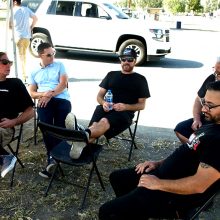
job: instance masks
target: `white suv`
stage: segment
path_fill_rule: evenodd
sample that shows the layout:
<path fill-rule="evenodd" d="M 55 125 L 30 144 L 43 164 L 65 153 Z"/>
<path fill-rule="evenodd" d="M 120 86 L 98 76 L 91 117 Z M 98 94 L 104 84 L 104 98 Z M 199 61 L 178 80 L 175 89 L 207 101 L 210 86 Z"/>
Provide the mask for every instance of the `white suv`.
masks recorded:
<path fill-rule="evenodd" d="M 169 30 L 161 27 L 151 26 L 144 20 L 131 19 L 117 7 L 110 3 L 102 0 L 23 0 L 21 4 L 27 6 L 35 12 L 39 19 L 37 25 L 33 31 L 33 35 L 30 46 L 31 53 L 35 56 L 37 55 L 37 47 L 42 42 L 49 42 L 58 50 L 66 51 L 70 50 L 89 51 L 105 53 L 120 53 L 126 48 L 130 47 L 135 49 L 138 55 L 137 62 L 139 65 L 145 61 L 151 56 L 155 56 L 162 57 L 171 52 L 171 49 L 169 39 Z"/>

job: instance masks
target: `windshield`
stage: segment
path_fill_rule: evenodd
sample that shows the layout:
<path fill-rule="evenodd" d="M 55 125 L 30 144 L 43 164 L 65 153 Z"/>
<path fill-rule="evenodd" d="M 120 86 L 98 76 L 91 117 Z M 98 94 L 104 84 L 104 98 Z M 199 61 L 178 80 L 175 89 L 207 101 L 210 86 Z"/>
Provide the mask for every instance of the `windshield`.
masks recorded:
<path fill-rule="evenodd" d="M 23 0 L 21 3 L 22 6 L 25 6 L 29 8 L 35 13 L 42 2 L 44 0 L 30 0 L 32 1 L 28 0 Z"/>
<path fill-rule="evenodd" d="M 104 3 L 105 6 L 114 14 L 115 14 L 116 17 L 120 19 L 127 19 L 130 17 L 124 13 L 117 7 L 113 5 L 108 3 Z"/>

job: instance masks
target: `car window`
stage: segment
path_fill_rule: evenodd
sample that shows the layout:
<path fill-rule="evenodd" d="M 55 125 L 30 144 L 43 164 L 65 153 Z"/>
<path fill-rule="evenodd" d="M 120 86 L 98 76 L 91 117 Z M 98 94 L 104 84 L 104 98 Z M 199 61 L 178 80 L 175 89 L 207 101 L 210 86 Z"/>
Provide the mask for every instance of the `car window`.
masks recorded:
<path fill-rule="evenodd" d="M 71 16 L 73 15 L 75 2 L 65 1 L 52 1 L 47 11 L 47 14 L 53 14 L 60 15 Z"/>
<path fill-rule="evenodd" d="M 35 13 L 43 1 L 44 0 L 23 0 L 21 3 L 22 6 L 25 6 L 29 8 Z"/>
<path fill-rule="evenodd" d="M 76 2 L 76 5 L 74 13 L 75 16 L 89 17 L 94 18 L 108 18 L 110 17 L 106 11 L 104 10 L 99 6 L 93 3 L 85 2 Z"/>
<path fill-rule="evenodd" d="M 117 7 L 114 5 L 110 3 L 104 3 L 105 6 L 110 10 L 111 10 L 112 13 L 115 14 L 116 17 L 120 19 L 127 19 L 130 17 L 123 12 Z"/>

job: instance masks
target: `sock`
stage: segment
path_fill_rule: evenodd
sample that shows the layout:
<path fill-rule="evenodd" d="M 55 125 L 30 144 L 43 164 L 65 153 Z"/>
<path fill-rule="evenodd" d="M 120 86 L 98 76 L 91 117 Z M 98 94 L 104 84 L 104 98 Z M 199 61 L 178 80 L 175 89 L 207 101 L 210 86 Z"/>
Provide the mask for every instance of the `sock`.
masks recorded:
<path fill-rule="evenodd" d="M 89 135 L 90 138 L 91 134 L 91 131 L 88 127 L 86 130 L 85 128 L 85 133 L 86 131 Z"/>

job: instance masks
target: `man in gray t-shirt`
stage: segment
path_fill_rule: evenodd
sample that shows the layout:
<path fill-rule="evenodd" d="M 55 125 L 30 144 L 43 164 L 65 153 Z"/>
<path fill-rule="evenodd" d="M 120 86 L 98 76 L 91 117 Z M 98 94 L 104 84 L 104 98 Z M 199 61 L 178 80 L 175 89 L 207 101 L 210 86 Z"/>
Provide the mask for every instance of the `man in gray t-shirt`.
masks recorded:
<path fill-rule="evenodd" d="M 26 81 L 27 76 L 26 75 L 26 55 L 27 49 L 30 43 L 31 33 L 37 21 L 37 17 L 36 16 L 29 8 L 21 6 L 21 0 L 13 0 L 13 18 L 11 16 L 10 23 L 10 27 L 11 29 L 12 25 L 14 22 L 15 37 L 17 48 L 18 46 L 19 55 L 22 67 L 22 73 L 23 81 Z M 29 18 L 33 19 L 32 20 L 32 24 L 30 26 L 29 22 Z M 12 19 L 13 19 L 13 23 L 12 23 Z"/>

